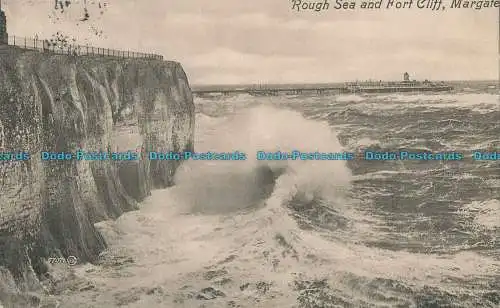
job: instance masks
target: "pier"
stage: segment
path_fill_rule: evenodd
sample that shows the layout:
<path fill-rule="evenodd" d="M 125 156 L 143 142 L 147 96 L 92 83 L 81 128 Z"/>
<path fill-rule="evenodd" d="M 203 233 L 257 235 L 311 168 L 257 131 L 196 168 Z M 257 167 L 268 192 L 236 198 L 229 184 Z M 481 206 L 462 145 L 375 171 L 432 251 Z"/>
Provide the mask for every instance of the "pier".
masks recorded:
<path fill-rule="evenodd" d="M 452 91 L 453 87 L 442 81 L 438 82 L 432 82 L 428 80 L 422 81 L 410 80 L 409 74 L 405 71 L 402 81 L 376 81 L 352 82 L 332 84 L 300 85 L 265 85 L 261 84 L 257 85 L 241 86 L 207 86 L 192 90 L 193 94 L 200 96 L 209 95 L 222 95 L 247 94 L 257 96 L 299 95 L 323 95 L 340 94 L 387 93 L 410 92 L 435 92 Z"/>
<path fill-rule="evenodd" d="M 340 86 L 292 87 L 246 87 L 236 88 L 224 87 L 196 88 L 192 90 L 193 94 L 200 96 L 213 95 L 220 95 L 224 96 L 238 94 L 247 94 L 255 96 L 267 96 L 290 95 L 320 95 L 370 93 L 387 93 L 410 92 L 440 92 L 453 90 L 452 86 L 444 84 L 419 84 L 383 84 L 376 85 L 372 84 L 368 85 L 358 84 L 348 84 Z"/>
<path fill-rule="evenodd" d="M 328 87 L 251 87 L 235 88 L 223 87 L 217 88 L 195 89 L 192 90 L 193 94 L 201 96 L 206 95 L 212 95 L 217 94 L 222 95 L 245 94 L 256 96 L 267 96 L 290 95 L 323 94 L 336 94 L 349 93 L 348 88 L 341 86 L 332 86 Z"/>

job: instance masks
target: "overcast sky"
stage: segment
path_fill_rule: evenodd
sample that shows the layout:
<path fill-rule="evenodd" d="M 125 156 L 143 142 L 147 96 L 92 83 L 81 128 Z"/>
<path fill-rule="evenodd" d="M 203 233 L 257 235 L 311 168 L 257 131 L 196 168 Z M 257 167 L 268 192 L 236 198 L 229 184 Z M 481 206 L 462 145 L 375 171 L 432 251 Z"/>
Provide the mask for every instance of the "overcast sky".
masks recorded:
<path fill-rule="evenodd" d="M 88 23 L 79 24 L 75 21 L 81 17 L 81 9 L 68 10 L 58 22 L 49 17 L 52 11 L 53 0 L 1 0 L 7 15 L 10 35 L 49 37 L 60 29 L 82 42 L 88 40 L 99 46 L 162 53 L 166 58 L 181 62 L 193 84 L 329 82 L 371 78 L 389 80 L 400 79 L 403 71 L 407 71 L 416 79 L 462 80 L 467 79 L 497 79 L 499 75 L 499 14 L 498 7 L 480 10 L 464 9 L 449 9 L 437 12 L 415 9 L 408 10 L 340 11 L 334 9 L 332 0 L 330 10 L 321 12 L 293 11 L 291 0 L 108 0 L 108 10 L 101 15 L 91 7 L 91 18 Z M 89 29 L 90 24 L 103 31 L 104 37 L 95 36 Z"/>

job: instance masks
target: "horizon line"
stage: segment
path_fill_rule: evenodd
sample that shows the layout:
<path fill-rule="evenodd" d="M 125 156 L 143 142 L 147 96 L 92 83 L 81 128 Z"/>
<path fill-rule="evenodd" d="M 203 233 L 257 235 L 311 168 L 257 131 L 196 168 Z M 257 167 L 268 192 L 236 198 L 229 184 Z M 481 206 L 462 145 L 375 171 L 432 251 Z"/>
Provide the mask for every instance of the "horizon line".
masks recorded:
<path fill-rule="evenodd" d="M 278 82 L 274 83 L 275 82 L 254 83 L 250 82 L 246 83 L 195 83 L 191 84 L 191 87 L 202 86 L 237 86 L 260 85 L 307 85 L 330 84 L 350 82 L 354 80 L 346 80 L 344 81 L 318 82 L 290 82 L 282 83 Z M 500 83 L 500 79 L 450 79 L 434 80 L 428 79 L 429 81 L 458 82 L 496 82 Z M 359 79 L 354 81 L 381 81 L 379 80 L 370 79 L 366 80 L 361 80 Z M 397 81 L 402 81 L 400 80 L 380 80 L 383 81 L 388 81 L 392 82 Z M 411 80 L 414 81 L 421 81 L 419 80 Z"/>

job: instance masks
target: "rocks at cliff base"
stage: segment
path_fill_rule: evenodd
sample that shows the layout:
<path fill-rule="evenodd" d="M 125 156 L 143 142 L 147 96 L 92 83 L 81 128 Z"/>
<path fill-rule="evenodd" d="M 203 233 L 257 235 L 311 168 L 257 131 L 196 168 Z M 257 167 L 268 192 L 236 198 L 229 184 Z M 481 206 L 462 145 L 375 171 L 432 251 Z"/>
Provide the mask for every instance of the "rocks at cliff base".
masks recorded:
<path fill-rule="evenodd" d="M 216 278 L 220 278 L 223 277 L 228 274 L 228 271 L 224 269 L 219 269 L 221 270 L 210 270 L 204 273 L 203 275 L 205 280 L 212 280 Z"/>
<path fill-rule="evenodd" d="M 210 300 L 214 299 L 218 297 L 224 297 L 226 296 L 225 293 L 219 290 L 212 287 L 206 287 L 208 288 L 204 288 L 196 295 L 196 299 L 201 300 Z"/>
<path fill-rule="evenodd" d="M 99 257 L 98 264 L 103 267 L 109 267 L 120 268 L 126 266 L 126 265 L 135 263 L 135 260 L 130 256 L 128 254 L 127 250 L 123 249 L 119 249 L 115 248 L 116 249 L 107 249 L 102 252 Z"/>

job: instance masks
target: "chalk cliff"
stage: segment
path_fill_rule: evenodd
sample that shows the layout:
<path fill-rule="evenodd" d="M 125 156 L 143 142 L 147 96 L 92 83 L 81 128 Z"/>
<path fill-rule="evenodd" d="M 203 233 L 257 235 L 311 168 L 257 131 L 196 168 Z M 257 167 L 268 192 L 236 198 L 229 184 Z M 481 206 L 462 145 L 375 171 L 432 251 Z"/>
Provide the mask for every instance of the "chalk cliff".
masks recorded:
<path fill-rule="evenodd" d="M 125 211 L 136 209 L 138 201 L 147 196 L 152 188 L 169 186 L 178 162 L 168 161 L 157 162 L 148 160 L 128 161 L 105 160 L 101 161 L 42 161 L 40 152 L 75 152 L 79 148 L 89 151 L 124 151 L 140 149 L 146 150 L 180 151 L 192 149 L 194 129 L 194 106 L 188 81 L 180 63 L 155 60 L 119 59 L 108 57 L 77 57 L 27 51 L 11 47 L 0 46 L 0 152 L 11 153 L 28 152 L 31 159 L 22 161 L 4 161 L 0 161 L 0 300 L 18 291 L 36 290 L 40 276 L 46 271 L 44 258 L 76 256 L 80 262 L 94 261 L 106 244 L 94 227 L 95 222 L 115 218 Z"/>

